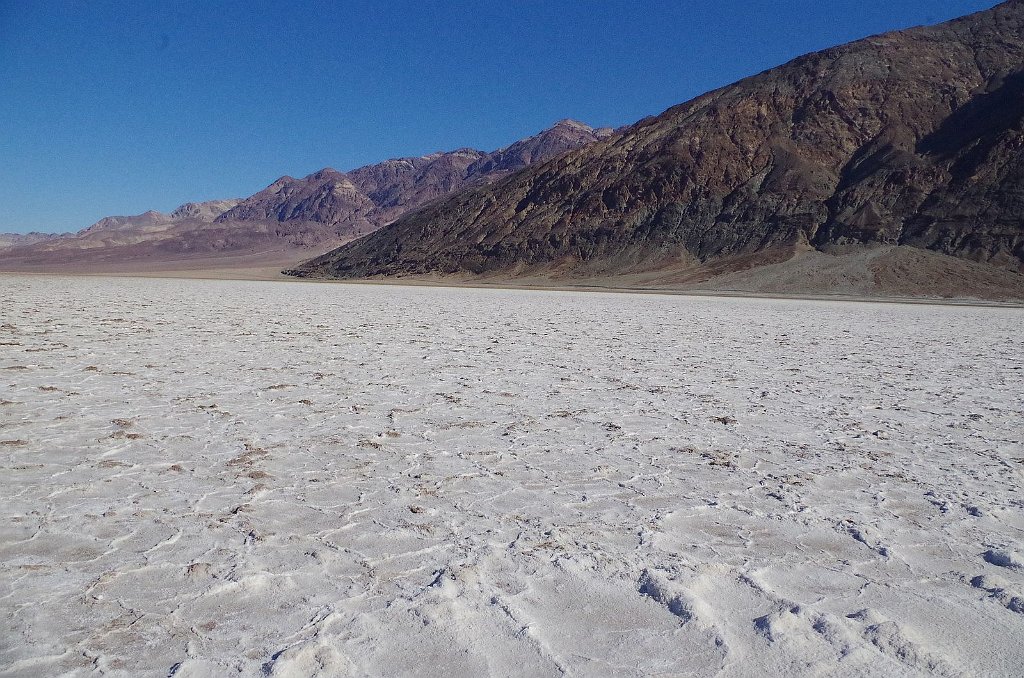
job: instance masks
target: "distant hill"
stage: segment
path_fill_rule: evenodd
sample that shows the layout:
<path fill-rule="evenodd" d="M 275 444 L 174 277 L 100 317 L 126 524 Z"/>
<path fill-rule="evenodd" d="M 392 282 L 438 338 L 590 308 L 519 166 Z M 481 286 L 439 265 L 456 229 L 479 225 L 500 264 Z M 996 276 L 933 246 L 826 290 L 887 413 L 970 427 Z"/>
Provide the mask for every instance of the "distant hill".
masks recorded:
<path fill-rule="evenodd" d="M 26 234 L 0 233 L 0 250 L 13 247 L 29 245 L 58 237 L 56 234 L 32 232 Z"/>
<path fill-rule="evenodd" d="M 528 165 L 610 136 L 611 129 L 594 129 L 576 121 L 564 120 L 540 133 L 493 152 L 466 149 L 392 160 L 346 172 L 327 168 L 300 179 L 284 176 L 250 198 L 187 203 L 168 214 L 151 211 L 136 216 L 109 216 L 75 234 L 56 236 L 0 236 L 0 270 L 122 269 L 136 262 L 144 266 L 163 261 L 208 261 L 264 254 L 281 263 L 293 263 L 303 257 L 373 231 L 410 210 L 467 187 L 492 182 Z"/>
<path fill-rule="evenodd" d="M 462 192 L 405 216 L 389 226 L 291 271 L 295 275 L 318 277 L 437 275 L 680 287 L 699 286 L 719 277 L 817 254 L 815 266 L 806 268 L 805 291 L 815 291 L 840 269 L 851 275 L 850 260 L 881 267 L 876 291 L 885 292 L 884 280 L 899 280 L 908 293 L 929 293 L 937 276 L 960 276 L 959 290 L 968 295 L 980 269 L 987 272 L 990 294 L 1020 295 L 1024 283 L 1024 2 L 1017 0 L 938 26 L 889 33 L 811 54 L 646 119 L 602 141 L 531 166 L 500 181 Z M 772 279 L 749 275 L 735 283 L 770 292 Z M 884 257 L 865 257 L 866 248 L 894 250 Z"/>

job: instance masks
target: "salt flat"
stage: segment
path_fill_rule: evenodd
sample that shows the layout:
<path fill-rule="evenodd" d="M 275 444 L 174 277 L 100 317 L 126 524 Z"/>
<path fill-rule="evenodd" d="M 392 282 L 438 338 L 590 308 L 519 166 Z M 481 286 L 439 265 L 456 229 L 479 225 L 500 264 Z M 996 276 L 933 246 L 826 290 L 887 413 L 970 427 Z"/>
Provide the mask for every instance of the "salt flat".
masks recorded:
<path fill-rule="evenodd" d="M 1019 675 L 1024 664 L 1024 310 L 617 294 L 258 282 L 1 276 L 0 281 L 0 672 L 4 675 L 688 675 Z"/>

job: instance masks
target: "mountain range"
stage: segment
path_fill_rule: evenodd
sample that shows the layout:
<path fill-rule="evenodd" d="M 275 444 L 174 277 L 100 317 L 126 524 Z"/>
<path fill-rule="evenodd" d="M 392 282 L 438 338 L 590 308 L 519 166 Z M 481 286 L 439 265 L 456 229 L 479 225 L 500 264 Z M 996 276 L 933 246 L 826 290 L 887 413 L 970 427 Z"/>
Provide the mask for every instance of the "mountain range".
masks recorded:
<path fill-rule="evenodd" d="M 291 266 L 285 273 L 306 278 L 369 278 L 745 291 L 1024 298 L 1024 0 L 1010 0 L 991 9 L 939 25 L 887 33 L 810 54 L 619 129 L 595 129 L 570 120 L 492 153 L 470 149 L 392 160 L 346 172 L 326 168 L 301 179 L 284 176 L 250 198 L 184 205 L 168 215 L 152 212 L 133 217 L 109 217 L 72 236 L 0 238 L 0 270 L 163 261 L 202 262 L 225 256 Z M 316 251 L 327 253 L 294 265 Z"/>
<path fill-rule="evenodd" d="M 811 54 L 667 110 L 600 141 L 527 168 L 500 181 L 461 192 L 409 214 L 385 228 L 289 271 L 298 276 L 348 278 L 441 275 L 463 279 L 507 279 L 683 286 L 712 282 L 725 275 L 742 289 L 742 273 L 771 267 L 775 280 L 788 277 L 778 266 L 798 261 L 812 290 L 831 276 L 858 273 L 896 281 L 897 293 L 928 294 L 960 278 L 964 290 L 983 278 L 985 287 L 1024 293 L 1024 2 L 1016 0 L 945 24 L 884 34 Z"/>
<path fill-rule="evenodd" d="M 467 148 L 424 156 L 395 159 L 343 173 L 328 167 L 300 179 L 284 176 L 249 198 L 187 203 L 167 214 L 150 210 L 138 216 L 109 216 L 76 233 L 50 236 L 40 234 L 2 236 L 0 243 L 0 270 L 99 270 L 132 268 L 139 265 L 224 263 L 231 260 L 289 264 L 375 230 L 411 210 L 466 187 L 487 184 L 534 163 L 612 135 L 612 129 L 596 129 L 572 120 L 562 120 L 548 130 L 491 153 Z"/>

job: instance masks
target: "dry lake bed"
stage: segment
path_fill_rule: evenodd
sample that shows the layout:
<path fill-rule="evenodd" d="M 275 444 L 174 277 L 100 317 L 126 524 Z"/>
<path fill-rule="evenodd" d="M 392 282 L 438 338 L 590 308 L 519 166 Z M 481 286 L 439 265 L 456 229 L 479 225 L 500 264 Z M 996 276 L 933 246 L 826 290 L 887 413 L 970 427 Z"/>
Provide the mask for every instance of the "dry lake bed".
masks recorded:
<path fill-rule="evenodd" d="M 0 285 L 0 675 L 560 676 L 1020 675 L 1024 659 L 1024 310 L 1009 308 L 269 282 L 7 276 Z"/>

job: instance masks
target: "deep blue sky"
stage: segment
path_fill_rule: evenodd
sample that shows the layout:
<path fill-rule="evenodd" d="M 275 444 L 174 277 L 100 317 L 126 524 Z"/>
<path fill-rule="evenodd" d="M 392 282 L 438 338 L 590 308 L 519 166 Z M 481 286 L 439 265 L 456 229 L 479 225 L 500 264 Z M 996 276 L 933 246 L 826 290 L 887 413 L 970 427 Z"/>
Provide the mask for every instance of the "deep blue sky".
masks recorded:
<path fill-rule="evenodd" d="M 798 0 L 754 2 L 736 0 L 472 2 L 389 1 L 311 2 L 149 2 L 0 0 L 0 231 L 75 231 L 107 215 L 170 210 L 182 202 L 253 194 L 283 174 L 302 176 L 327 165 L 343 170 L 393 157 L 469 146 L 490 150 L 534 133 L 567 116 L 595 125 L 620 126 L 804 53 L 886 30 L 936 22 L 992 6 L 996 0 Z"/>

